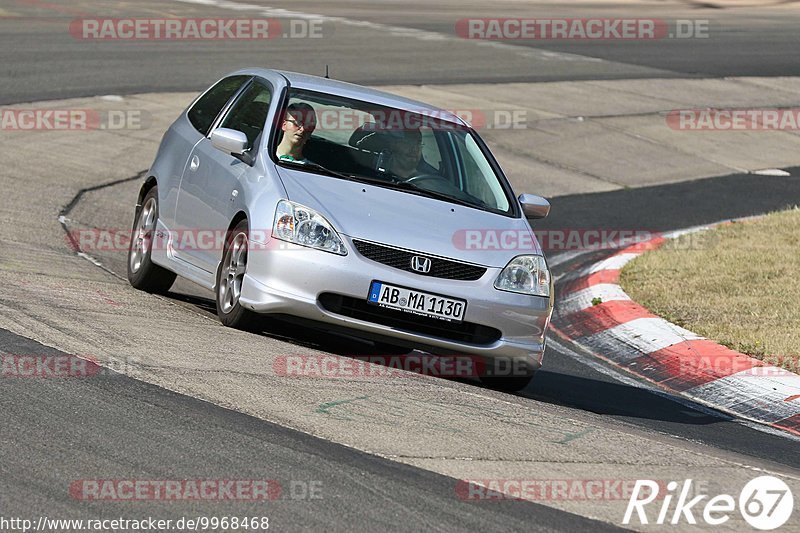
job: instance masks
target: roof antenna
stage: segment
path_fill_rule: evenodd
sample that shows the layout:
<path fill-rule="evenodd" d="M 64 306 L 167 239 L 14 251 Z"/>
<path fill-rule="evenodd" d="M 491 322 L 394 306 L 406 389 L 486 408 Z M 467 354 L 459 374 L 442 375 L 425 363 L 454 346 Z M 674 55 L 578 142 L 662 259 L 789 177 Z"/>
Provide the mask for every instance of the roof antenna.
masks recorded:
<path fill-rule="evenodd" d="M 326 63 L 326 66 L 325 79 L 330 79 L 329 77 L 329 73 L 328 66 Z"/>

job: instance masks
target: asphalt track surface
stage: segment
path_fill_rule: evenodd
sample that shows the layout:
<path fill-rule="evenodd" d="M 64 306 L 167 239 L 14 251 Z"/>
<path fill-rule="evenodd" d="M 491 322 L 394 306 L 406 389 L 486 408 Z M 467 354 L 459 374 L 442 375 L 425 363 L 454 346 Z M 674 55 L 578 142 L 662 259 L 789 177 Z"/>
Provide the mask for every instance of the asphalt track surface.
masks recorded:
<path fill-rule="evenodd" d="M 73 498 L 62 488 L 77 479 L 91 479 L 100 466 L 112 477 L 127 478 L 134 468 L 139 479 L 198 479 L 275 480 L 282 489 L 280 498 L 266 502 L 147 502 L 145 514 L 163 519 L 208 516 L 268 516 L 274 530 L 374 531 L 531 530 L 539 531 L 612 530 L 611 526 L 530 502 L 499 501 L 480 506 L 454 498 L 454 484 L 451 478 L 386 460 L 185 396 L 179 395 L 115 373 L 87 380 L 21 380 L 5 384 L 2 390 L 4 435 L 0 442 L 0 452 L 4 458 L 0 483 L 3 514 L 30 518 L 68 516 L 102 519 L 124 516 L 143 517 L 141 504 L 97 502 L 93 504 Z M 5 351 L 58 356 L 57 351 L 1 330 L 0 343 Z"/>
<path fill-rule="evenodd" d="M 268 508 L 270 519 L 297 529 L 364 530 L 600 530 L 607 525 L 530 502 L 496 502 L 478 507 L 453 498 L 453 479 L 381 458 L 114 374 L 95 380 L 5 380 L 0 391 L 4 431 L 0 439 L 0 502 L 5 515 L 111 517 L 131 507 L 87 506 L 56 488 L 100 470 L 124 477 L 189 479 L 217 472 L 220 477 L 322 480 L 326 488 L 324 500 L 278 500 Z M 44 4 L 33 2 L 2 2 L 2 9 L 28 17 L 22 21 L 0 20 L 0 65 L 7 74 L 0 81 L 0 103 L 35 101 L 80 95 L 201 89 L 213 77 L 254 62 L 316 73 L 330 59 L 305 59 L 316 51 L 295 44 L 261 54 L 249 44 L 186 47 L 162 43 L 116 44 L 80 42 L 55 29 L 84 12 L 98 12 L 96 3 Z M 582 62 L 555 62 L 549 71 L 490 65 L 488 58 L 475 58 L 468 46 L 455 45 L 448 56 L 459 68 L 446 68 L 434 53 L 425 61 L 376 49 L 378 34 L 345 39 L 328 50 L 344 80 L 366 83 L 488 82 L 600 77 L 762 75 L 798 75 L 796 13 L 763 15 L 753 18 L 687 6 L 686 12 L 697 18 L 718 16 L 719 38 L 706 45 L 680 42 L 603 44 L 587 49 L 585 44 L 521 43 L 512 45 L 593 56 L 613 63 L 612 74 L 586 74 Z M 590 367 L 574 356 L 576 347 L 550 344 L 544 368 L 514 402 L 555 404 L 606 416 L 637 428 L 757 458 L 769 449 L 769 460 L 790 470 L 800 468 L 797 441 L 744 425 L 721 414 L 669 398 L 628 381 L 600 363 Z M 670 185 L 557 198 L 550 216 L 538 228 L 589 227 L 666 230 L 780 209 L 800 199 L 800 170 L 790 169 L 791 177 L 765 179 L 753 175 L 738 175 Z M 388 11 L 358 11 L 359 19 L 452 34 L 452 19 L 473 15 L 461 4 L 448 4 L 427 16 L 388 2 Z M 147 503 L 147 514 L 163 517 L 222 514 L 227 507 Z M 354 18 L 355 7 L 349 3 L 271 2 L 271 6 Z M 52 349 L 8 332 L 0 331 L 0 347 L 4 352 L 53 354 Z M 294 331 L 295 342 L 309 342 L 333 353 L 353 353 L 346 341 L 320 341 L 313 332 Z M 525 16 L 514 2 L 482 9 L 474 4 L 475 16 Z M 192 293 L 173 295 L 178 302 L 210 315 L 208 301 Z M 180 15 L 215 13 L 215 9 L 181 4 L 168 10 Z M 153 17 L 158 4 L 142 2 L 141 12 Z M 236 504 L 236 513 L 253 515 L 259 510 Z M 560 8 L 553 16 L 575 14 L 574 8 Z M 556 267 L 555 274 L 576 266 L 574 261 Z M 137 15 L 114 3 L 110 11 Z M 401 36 L 386 39 L 400 47 Z M 651 16 L 665 15 L 655 7 Z"/>
<path fill-rule="evenodd" d="M 328 64 L 335 78 L 366 85 L 614 79 L 649 77 L 787 76 L 800 74 L 796 54 L 800 41 L 800 14 L 794 9 L 765 10 L 757 6 L 737 9 L 706 8 L 695 2 L 665 2 L 642 6 L 522 2 L 510 0 L 495 2 L 443 2 L 435 6 L 419 1 L 344 2 L 251 0 L 248 5 L 271 7 L 272 11 L 233 11 L 217 7 L 218 2 L 161 2 L 146 0 L 135 3 L 84 1 L 80 2 L 6 1 L 0 3 L 0 65 L 5 74 L 0 81 L 0 104 L 38 99 L 73 97 L 101 93 L 122 94 L 203 89 L 211 79 L 233 70 L 257 64 L 321 75 Z M 231 42 L 95 41 L 76 39 L 69 33 L 70 23 L 79 17 L 217 17 L 276 16 L 282 10 L 320 15 L 323 39 L 281 39 Z M 458 37 L 455 22 L 466 17 L 582 17 L 657 18 L 673 24 L 676 19 L 709 21 L 708 38 L 641 40 L 627 42 L 611 40 L 577 41 L 515 40 L 481 44 Z M 503 48 L 502 60 L 498 60 L 496 44 Z M 344 25 L 332 17 L 342 17 L 351 22 Z"/>

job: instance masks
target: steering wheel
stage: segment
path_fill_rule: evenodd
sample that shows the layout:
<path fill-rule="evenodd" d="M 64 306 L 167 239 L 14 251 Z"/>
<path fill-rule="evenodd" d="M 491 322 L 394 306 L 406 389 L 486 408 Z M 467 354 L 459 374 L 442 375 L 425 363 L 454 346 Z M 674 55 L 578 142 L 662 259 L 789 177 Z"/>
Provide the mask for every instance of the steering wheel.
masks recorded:
<path fill-rule="evenodd" d="M 435 174 L 421 174 L 405 180 L 406 183 L 412 183 L 417 185 L 418 187 L 449 195 L 455 198 L 474 203 L 482 207 L 488 207 L 484 201 L 462 190 L 455 185 L 443 176 Z M 427 183 L 429 187 L 420 186 L 420 183 Z"/>
<path fill-rule="evenodd" d="M 414 176 L 406 180 L 407 183 L 411 183 L 427 181 L 439 181 L 443 180 L 449 184 L 449 182 L 443 176 L 432 174 L 419 174 L 421 175 Z"/>

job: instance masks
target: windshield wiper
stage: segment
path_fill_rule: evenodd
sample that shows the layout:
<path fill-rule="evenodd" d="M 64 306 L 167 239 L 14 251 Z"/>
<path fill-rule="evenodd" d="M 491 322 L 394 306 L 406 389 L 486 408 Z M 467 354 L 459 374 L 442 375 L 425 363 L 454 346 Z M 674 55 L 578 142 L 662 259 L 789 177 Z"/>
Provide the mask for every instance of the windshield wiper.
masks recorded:
<path fill-rule="evenodd" d="M 299 161 L 279 160 L 279 164 L 288 165 L 298 169 L 302 169 L 316 171 L 330 176 L 353 181 L 381 186 L 391 185 L 393 182 L 378 178 L 374 178 L 366 176 L 353 174 L 346 174 L 328 168 L 316 163 L 310 162 L 304 163 Z"/>
<path fill-rule="evenodd" d="M 331 176 L 352 181 L 361 181 L 355 176 L 338 172 L 313 162 L 306 162 L 306 163 L 298 161 L 283 160 L 279 160 L 279 164 L 293 167 L 299 169 L 311 170 Z"/>
<path fill-rule="evenodd" d="M 479 205 L 446 194 L 417 186 L 416 184 L 405 181 L 399 181 L 395 182 L 382 182 L 387 188 L 391 188 L 401 190 L 412 192 L 435 199 L 437 199 L 465 206 L 481 209 L 483 208 Z"/>

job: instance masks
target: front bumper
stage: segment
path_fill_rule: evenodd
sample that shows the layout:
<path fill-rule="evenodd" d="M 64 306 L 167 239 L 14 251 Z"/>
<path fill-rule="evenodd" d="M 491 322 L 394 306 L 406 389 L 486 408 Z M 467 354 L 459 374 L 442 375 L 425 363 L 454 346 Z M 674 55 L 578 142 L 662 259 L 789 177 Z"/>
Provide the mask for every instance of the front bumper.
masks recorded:
<path fill-rule="evenodd" d="M 490 360 L 506 358 L 521 362 L 532 372 L 540 367 L 545 345 L 545 335 L 553 308 L 553 299 L 495 290 L 493 284 L 502 269 L 490 267 L 478 281 L 465 281 L 436 278 L 404 271 L 367 259 L 359 254 L 348 236 L 343 235 L 349 255 L 341 256 L 272 239 L 268 244 L 252 243 L 240 300 L 241 305 L 258 313 L 288 315 L 362 333 L 369 337 L 394 340 L 401 344 L 422 347 L 442 353 L 476 355 Z M 485 335 L 476 336 L 475 341 L 446 339 L 427 328 L 398 324 L 391 320 L 373 321 L 363 314 L 349 316 L 328 304 L 334 295 L 355 302 L 365 302 L 373 280 L 467 300 L 464 322 L 485 328 L 494 328 L 499 333 L 488 341 Z M 448 326 L 448 322 L 429 319 L 437 324 Z M 378 315 L 383 311 L 379 308 L 372 308 Z"/>

